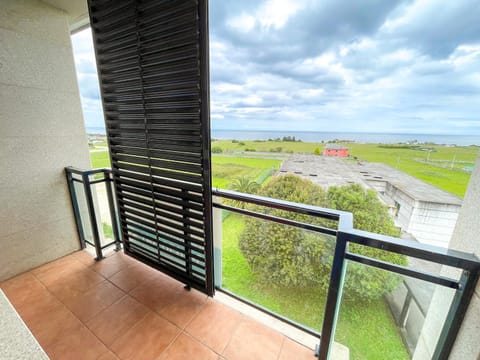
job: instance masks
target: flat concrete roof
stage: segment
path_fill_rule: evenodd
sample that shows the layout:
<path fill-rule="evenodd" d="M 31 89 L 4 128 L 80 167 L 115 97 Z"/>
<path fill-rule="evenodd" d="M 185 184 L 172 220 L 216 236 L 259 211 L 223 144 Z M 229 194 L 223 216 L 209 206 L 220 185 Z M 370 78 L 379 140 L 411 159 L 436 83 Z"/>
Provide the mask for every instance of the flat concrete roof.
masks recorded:
<path fill-rule="evenodd" d="M 308 179 L 317 184 L 325 188 L 332 186 L 341 186 L 353 183 L 357 183 L 367 188 L 371 188 L 370 183 L 374 181 L 383 181 L 388 182 L 412 197 L 414 199 L 419 201 L 458 205 L 462 205 L 462 199 L 458 197 L 396 169 L 384 164 L 354 161 L 340 158 L 309 154 L 294 154 L 284 161 L 279 171 L 280 175 L 289 173 L 298 175 Z"/>

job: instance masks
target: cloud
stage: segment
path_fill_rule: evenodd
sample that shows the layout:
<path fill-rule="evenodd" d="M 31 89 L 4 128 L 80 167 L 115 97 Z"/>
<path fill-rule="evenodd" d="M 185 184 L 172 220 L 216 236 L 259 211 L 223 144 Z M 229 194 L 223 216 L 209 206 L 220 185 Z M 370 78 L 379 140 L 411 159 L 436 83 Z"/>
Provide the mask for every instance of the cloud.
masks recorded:
<path fill-rule="evenodd" d="M 473 0 L 369 0 L 358 2 L 347 0 L 280 0 L 254 1 L 212 0 L 210 4 L 210 56 L 212 129 L 266 129 L 320 131 L 415 132 L 480 134 L 480 22 L 480 2 Z M 102 116 L 93 115 L 101 108 L 90 32 L 88 30 L 73 36 L 76 64 L 85 116 L 90 123 L 103 123 Z"/>

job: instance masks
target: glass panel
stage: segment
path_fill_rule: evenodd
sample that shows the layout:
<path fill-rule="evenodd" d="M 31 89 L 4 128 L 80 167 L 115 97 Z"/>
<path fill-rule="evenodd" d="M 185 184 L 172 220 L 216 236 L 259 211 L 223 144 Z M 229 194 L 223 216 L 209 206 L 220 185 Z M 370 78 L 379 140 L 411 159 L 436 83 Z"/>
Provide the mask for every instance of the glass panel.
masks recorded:
<path fill-rule="evenodd" d="M 342 299 L 335 337 L 335 341 L 348 347 L 350 351 L 350 359 L 422 359 L 430 359 L 435 347 L 441 330 L 454 295 L 455 290 L 406 276 L 400 275 L 347 260 L 347 266 Z"/>
<path fill-rule="evenodd" d="M 221 217 L 222 225 L 222 275 L 221 284 L 223 288 L 263 307 L 315 330 L 320 331 L 322 324 L 330 274 L 335 237 L 319 233 L 235 213 L 224 211 Z M 277 215 L 274 211 L 271 215 Z"/>
<path fill-rule="evenodd" d="M 92 229 L 87 206 L 85 193 L 84 188 L 84 184 L 79 182 L 74 182 L 74 188 L 78 206 L 80 215 L 81 223 L 82 228 L 84 237 L 85 240 L 93 243 Z"/>
<path fill-rule="evenodd" d="M 107 182 L 103 182 L 91 185 L 95 209 L 100 236 L 101 243 L 102 247 L 113 242 L 114 242 L 114 235 L 113 231 L 107 192 Z"/>

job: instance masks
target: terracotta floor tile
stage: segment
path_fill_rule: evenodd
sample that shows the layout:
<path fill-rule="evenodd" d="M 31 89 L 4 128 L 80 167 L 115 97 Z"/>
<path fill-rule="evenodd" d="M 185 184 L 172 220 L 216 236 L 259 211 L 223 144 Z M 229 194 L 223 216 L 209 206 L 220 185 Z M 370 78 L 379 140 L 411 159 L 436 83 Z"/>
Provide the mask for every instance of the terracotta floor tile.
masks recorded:
<path fill-rule="evenodd" d="M 206 295 L 193 289 L 189 291 L 185 290 L 178 292 L 175 298 L 168 304 L 160 310 L 159 314 L 166 318 L 182 329 L 190 323 L 194 316 L 198 314 L 205 304 L 207 299 Z"/>
<path fill-rule="evenodd" d="M 141 320 L 149 311 L 144 305 L 127 295 L 117 302 L 110 306 L 86 323 L 87 325 L 94 334 L 108 346 L 110 346 L 116 339 Z"/>
<path fill-rule="evenodd" d="M 214 300 L 209 299 L 206 304 L 200 312 L 187 327 L 186 331 L 218 353 L 223 353 L 224 350 L 237 326 L 242 318 L 242 315 L 236 311 Z"/>
<path fill-rule="evenodd" d="M 142 268 L 138 266 L 129 266 L 110 277 L 109 280 L 117 286 L 126 292 L 128 292 L 132 290 L 143 283 L 151 279 L 155 275 L 148 270 Z"/>
<path fill-rule="evenodd" d="M 85 292 L 77 292 L 71 294 L 73 295 L 63 299 L 63 303 L 84 323 L 118 300 L 125 295 L 125 293 L 106 280 L 101 283 L 91 288 Z"/>
<path fill-rule="evenodd" d="M 304 360 L 310 360 L 314 359 L 314 350 L 310 349 L 299 344 L 298 343 L 287 338 L 286 337 L 280 353 L 279 360 L 289 360 L 293 359 Z"/>
<path fill-rule="evenodd" d="M 114 254 L 100 261 L 96 261 L 90 268 L 105 277 L 108 278 L 120 271 L 132 265 L 135 260 L 125 257 L 118 254 Z"/>
<path fill-rule="evenodd" d="M 39 342 L 42 347 L 46 347 L 52 344 L 59 339 L 65 336 L 75 329 L 83 325 L 63 304 L 54 303 L 49 306 L 48 310 L 42 311 L 38 311 L 38 309 L 27 315 L 22 315 L 22 318 L 24 318 L 25 322 Z"/>
<path fill-rule="evenodd" d="M 44 283 L 48 289 L 50 291 L 58 298 L 62 301 L 76 296 L 80 293 L 88 292 L 88 290 L 105 281 L 105 280 L 102 276 L 91 270 L 85 268 L 61 277 L 50 283 Z"/>
<path fill-rule="evenodd" d="M 180 285 L 180 283 L 173 284 L 170 282 L 166 282 L 162 284 L 162 282 L 156 279 L 153 281 L 149 281 L 133 289 L 129 294 L 152 310 L 158 313 L 169 304 L 176 299 L 177 294 L 185 290 Z"/>
<path fill-rule="evenodd" d="M 229 360 L 241 360 L 245 359 L 254 360 L 264 360 L 277 359 L 279 354 L 284 337 L 280 334 L 269 328 L 255 321 L 248 319 L 243 319 L 238 326 L 224 352 L 222 355 Z"/>
<path fill-rule="evenodd" d="M 184 333 L 182 333 L 177 337 L 172 345 L 160 356 L 159 360 L 185 360 L 189 359 L 202 360 L 214 360 L 218 359 L 218 354 L 217 354 L 190 336 Z"/>
<path fill-rule="evenodd" d="M 36 298 L 43 295 L 47 291 L 45 287 L 38 280 L 35 276 L 30 273 L 26 273 L 10 279 L 0 284 L 0 288 L 2 289 L 9 300 L 15 307 L 20 307 L 23 305 L 27 305 L 32 302 L 34 302 Z"/>
<path fill-rule="evenodd" d="M 51 360 L 79 359 L 84 360 L 95 360 L 109 351 L 85 326 L 82 325 L 65 333 L 54 342 L 51 344 L 44 347 L 44 348 Z"/>
<path fill-rule="evenodd" d="M 46 264 L 31 271 L 43 284 L 48 285 L 53 283 L 60 278 L 64 277 L 69 274 L 73 273 L 86 268 L 86 265 L 78 261 L 72 256 L 67 256 Z"/>
<path fill-rule="evenodd" d="M 127 331 L 112 344 L 111 348 L 121 360 L 146 360 L 157 359 L 170 343 L 172 342 L 179 332 L 179 329 L 166 320 L 150 311 L 141 321 Z"/>
<path fill-rule="evenodd" d="M 110 351 L 108 351 L 108 352 L 99 357 L 98 360 L 119 360 L 119 359 L 115 354 Z"/>
<path fill-rule="evenodd" d="M 91 266 L 95 264 L 97 262 L 95 259 L 95 255 L 94 255 L 89 252 L 85 250 L 80 250 L 76 252 L 75 252 L 70 255 L 71 257 L 87 266 Z"/>

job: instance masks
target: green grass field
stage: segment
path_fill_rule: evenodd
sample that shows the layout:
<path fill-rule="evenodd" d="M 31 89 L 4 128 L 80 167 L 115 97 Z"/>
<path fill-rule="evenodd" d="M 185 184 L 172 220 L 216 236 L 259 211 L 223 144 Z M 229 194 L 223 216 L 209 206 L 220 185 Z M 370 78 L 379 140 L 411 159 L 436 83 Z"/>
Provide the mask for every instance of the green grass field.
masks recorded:
<path fill-rule="evenodd" d="M 378 162 L 386 164 L 451 193 L 460 197 L 464 196 L 470 177 L 469 173 L 462 171 L 464 166 L 473 166 L 478 154 L 478 147 L 474 146 L 457 147 L 430 145 L 425 145 L 425 148 L 433 149 L 429 156 L 429 151 L 413 150 L 406 148 L 382 147 L 377 144 L 343 143 L 341 144 L 349 148 L 352 156 L 371 162 Z M 313 153 L 317 147 L 321 152 L 325 144 L 319 143 L 266 141 L 243 141 L 243 145 L 230 140 L 212 141 L 212 146 L 220 147 L 227 154 L 234 154 L 249 149 L 254 149 L 258 152 L 270 152 L 270 149 L 282 148 L 282 153 L 295 152 Z M 430 165 L 424 162 L 428 158 Z M 446 166 L 445 169 L 439 166 Z"/>
<path fill-rule="evenodd" d="M 269 170 L 273 168 L 278 169 L 281 163 L 281 160 L 271 159 L 265 159 L 242 157 L 219 156 L 215 155 L 212 158 L 212 185 L 215 187 L 224 188 L 228 188 L 229 183 L 235 178 L 245 176 L 255 180 L 260 181 L 264 174 Z M 110 159 L 107 151 L 97 151 L 89 153 L 91 156 L 92 168 L 110 167 Z"/>
<path fill-rule="evenodd" d="M 351 155 L 370 162 L 378 162 L 386 164 L 393 167 L 444 190 L 454 194 L 460 197 L 464 196 L 470 177 L 469 173 L 461 171 L 462 167 L 469 165 L 473 166 L 478 153 L 478 147 L 458 147 L 432 146 L 435 151 L 429 154 L 425 151 L 406 149 L 388 148 L 380 147 L 376 144 L 362 144 L 350 143 L 344 145 L 348 147 Z M 430 161 L 437 160 L 449 161 L 441 164 L 448 165 L 448 169 L 420 162 L 420 160 L 426 160 L 428 156 Z M 455 165 L 455 161 L 459 161 L 463 162 Z M 451 169 L 452 160 L 454 160 L 453 165 L 453 169 Z"/>
<path fill-rule="evenodd" d="M 281 287 L 274 287 L 260 283 L 250 269 L 238 246 L 238 239 L 244 227 L 244 221 L 241 215 L 232 214 L 223 221 L 222 250 L 222 267 L 223 287 L 239 295 L 280 314 L 316 330 L 321 330 L 326 295 L 325 291 L 314 287 L 303 288 Z M 388 307 L 382 299 L 368 303 L 347 301 L 342 303 L 335 339 L 336 341 L 349 347 L 351 359 L 373 360 L 378 359 L 409 359 L 408 355 Z"/>

